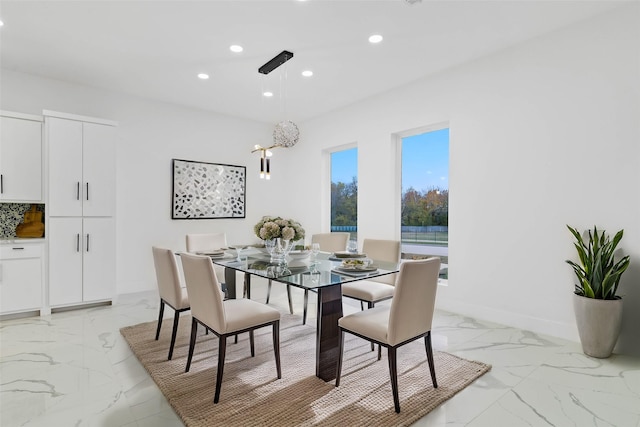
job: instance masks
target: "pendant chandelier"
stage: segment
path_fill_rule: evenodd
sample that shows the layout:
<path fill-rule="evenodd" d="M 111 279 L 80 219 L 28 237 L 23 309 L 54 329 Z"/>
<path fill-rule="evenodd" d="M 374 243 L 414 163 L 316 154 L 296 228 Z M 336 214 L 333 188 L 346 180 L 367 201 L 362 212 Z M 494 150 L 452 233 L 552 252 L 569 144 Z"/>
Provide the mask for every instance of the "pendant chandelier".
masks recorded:
<path fill-rule="evenodd" d="M 278 148 L 289 148 L 294 146 L 299 140 L 299 130 L 296 124 L 288 119 L 277 123 L 273 132 L 273 144 L 267 147 L 263 147 L 260 145 L 255 145 L 251 153 L 260 152 L 260 178 L 269 180 L 271 172 L 270 158 L 273 154 L 271 149 Z M 293 58 L 293 53 L 288 51 L 284 50 L 259 68 L 259 73 L 266 75 L 288 61 L 289 59 Z M 281 99 L 286 98 L 286 93 L 283 98 L 281 94 Z M 284 99 L 285 104 L 286 106 L 286 99 Z"/>

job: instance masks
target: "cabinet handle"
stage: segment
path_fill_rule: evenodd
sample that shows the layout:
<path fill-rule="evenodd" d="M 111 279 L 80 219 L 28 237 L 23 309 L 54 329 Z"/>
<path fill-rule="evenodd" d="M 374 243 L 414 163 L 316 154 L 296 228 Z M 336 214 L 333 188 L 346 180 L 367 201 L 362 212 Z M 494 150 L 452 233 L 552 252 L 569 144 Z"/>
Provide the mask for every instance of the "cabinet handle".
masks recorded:
<path fill-rule="evenodd" d="M 77 182 L 77 200 L 80 200 L 80 182 Z"/>
<path fill-rule="evenodd" d="M 13 247 L 12 250 L 24 250 L 24 247 Z"/>
<path fill-rule="evenodd" d="M 0 174 L 0 194 L 4 193 L 3 192 L 3 176 L 4 175 Z"/>
<path fill-rule="evenodd" d="M 86 186 L 86 199 L 88 202 L 89 198 L 89 184 L 87 181 Z"/>
<path fill-rule="evenodd" d="M 79 232 L 77 235 L 76 244 L 77 248 L 76 246 L 76 251 L 79 252 L 80 252 L 80 235 Z"/>
<path fill-rule="evenodd" d="M 89 252 L 89 243 L 90 239 L 89 234 L 87 234 L 86 239 L 86 252 Z"/>

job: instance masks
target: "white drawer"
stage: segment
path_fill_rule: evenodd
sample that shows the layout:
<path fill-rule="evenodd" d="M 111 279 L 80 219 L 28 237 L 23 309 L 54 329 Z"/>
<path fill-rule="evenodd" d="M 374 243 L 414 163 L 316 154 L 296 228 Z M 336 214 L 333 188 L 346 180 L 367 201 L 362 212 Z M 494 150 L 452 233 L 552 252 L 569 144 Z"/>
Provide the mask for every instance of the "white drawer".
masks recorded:
<path fill-rule="evenodd" d="M 42 252 L 43 244 L 23 244 L 15 243 L 17 244 L 5 245 L 0 246 L 0 259 L 11 259 L 34 258 L 38 258 L 42 257 Z"/>

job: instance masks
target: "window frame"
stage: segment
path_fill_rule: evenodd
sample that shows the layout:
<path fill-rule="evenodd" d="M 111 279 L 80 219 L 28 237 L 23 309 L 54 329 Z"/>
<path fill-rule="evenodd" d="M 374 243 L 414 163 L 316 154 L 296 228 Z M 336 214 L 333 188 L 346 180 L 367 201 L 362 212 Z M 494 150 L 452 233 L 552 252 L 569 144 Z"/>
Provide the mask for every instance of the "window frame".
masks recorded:
<path fill-rule="evenodd" d="M 331 169 L 331 155 L 336 152 L 348 150 L 355 148 L 359 148 L 357 142 L 353 142 L 330 147 L 322 150 L 322 157 L 323 169 L 321 174 L 321 178 L 323 183 L 322 187 L 323 189 L 321 197 L 322 208 L 321 223 L 321 232 L 331 232 L 331 184 L 332 180 Z M 358 151 L 358 164 L 359 162 L 359 150 Z M 359 176 L 356 177 L 359 181 Z"/>
<path fill-rule="evenodd" d="M 451 150 L 451 127 L 449 121 L 443 121 L 428 125 L 414 128 L 395 133 L 393 135 L 393 139 L 395 143 L 396 155 L 395 167 L 396 171 L 395 177 L 396 181 L 395 185 L 396 191 L 395 199 L 396 227 L 398 239 L 402 241 L 402 218 L 401 214 L 402 204 L 402 142 L 404 138 L 445 129 L 449 129 L 449 153 Z M 446 247 L 406 244 L 401 242 L 401 251 L 403 254 L 408 253 L 416 254 L 435 255 L 448 257 L 448 253 L 449 243 Z M 451 158 L 449 154 L 449 166 L 451 163 Z"/>

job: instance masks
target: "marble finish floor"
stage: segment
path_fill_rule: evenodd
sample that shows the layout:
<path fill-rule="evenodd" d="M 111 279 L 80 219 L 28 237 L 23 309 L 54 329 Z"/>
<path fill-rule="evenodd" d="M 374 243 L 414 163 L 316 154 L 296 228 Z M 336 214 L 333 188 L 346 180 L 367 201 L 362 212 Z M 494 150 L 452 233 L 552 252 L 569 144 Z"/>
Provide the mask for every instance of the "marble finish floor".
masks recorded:
<path fill-rule="evenodd" d="M 119 332 L 120 327 L 157 319 L 158 301 L 156 292 L 123 295 L 112 305 L 55 313 L 49 316 L 0 321 L 0 425 L 4 427 L 21 426 L 108 426 L 146 427 L 181 426 L 181 422 L 149 376 L 131 352 Z M 597 426 L 640 427 L 640 359 L 617 355 L 605 360 L 593 359 L 582 354 L 579 344 L 526 331 L 445 312 L 438 311 L 434 319 L 433 348 L 492 364 L 492 370 L 466 389 L 416 423 L 415 426 L 510 426 Z M 271 304 L 286 310 L 287 305 L 284 285 L 274 284 Z M 267 287 L 257 281 L 252 287 L 252 298 L 263 302 Z M 302 313 L 302 290 L 293 289 L 295 313 Z M 310 304 L 309 325 L 315 325 L 315 305 Z M 359 310 L 358 304 L 345 303 L 345 312 Z M 172 317 L 172 310 L 168 308 L 164 314 Z"/>

